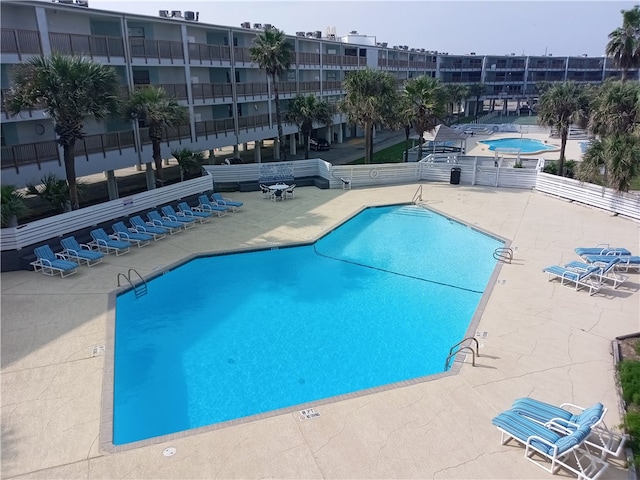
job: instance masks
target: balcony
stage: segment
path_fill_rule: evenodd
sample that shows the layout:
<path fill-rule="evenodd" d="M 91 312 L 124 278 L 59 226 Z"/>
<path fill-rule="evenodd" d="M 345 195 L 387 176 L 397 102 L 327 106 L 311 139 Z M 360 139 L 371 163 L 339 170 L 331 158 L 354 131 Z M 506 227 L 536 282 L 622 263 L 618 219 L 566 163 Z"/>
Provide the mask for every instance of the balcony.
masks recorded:
<path fill-rule="evenodd" d="M 297 86 L 295 82 L 277 82 L 278 90 L 279 94 L 289 94 L 293 95 L 297 94 Z"/>
<path fill-rule="evenodd" d="M 323 82 L 323 89 L 324 91 L 331 90 L 342 90 L 342 81 L 334 80 L 328 80 Z"/>
<path fill-rule="evenodd" d="M 301 82 L 299 83 L 300 89 L 300 93 L 317 92 L 321 91 L 320 90 L 320 82 L 318 81 L 309 81 L 305 82 Z"/>
<path fill-rule="evenodd" d="M 184 100 L 188 99 L 187 92 L 187 84 L 157 84 L 149 85 L 146 84 L 142 85 L 133 85 L 136 90 L 147 88 L 152 86 L 155 87 L 160 87 L 164 89 L 167 93 L 169 97 L 173 97 L 178 100 Z"/>
<path fill-rule="evenodd" d="M 191 139 L 191 129 L 189 124 L 171 127 L 166 127 L 164 133 L 163 137 L 163 141 L 166 141 L 168 147 L 170 145 L 170 141 L 175 140 L 180 140 L 179 144 L 182 144 L 182 139 Z M 149 136 L 149 128 L 140 128 L 140 138 L 142 145 L 148 145 L 152 143 L 152 142 Z"/>
<path fill-rule="evenodd" d="M 208 140 L 209 136 L 216 137 L 216 138 L 221 135 L 234 134 L 235 132 L 235 127 L 234 118 L 226 118 L 224 119 L 220 119 L 195 122 L 195 128 L 196 138 L 204 137 Z"/>
<path fill-rule="evenodd" d="M 238 128 L 247 130 L 251 129 L 255 129 L 265 127 L 270 127 L 269 114 L 266 113 L 262 114 L 248 116 L 244 116 L 238 117 Z"/>
<path fill-rule="evenodd" d="M 22 55 L 42 54 L 40 35 L 38 31 L 10 29 L 2 29 L 0 39 L 0 48 L 2 54 L 17 54 L 20 60 L 22 60 Z"/>
<path fill-rule="evenodd" d="M 124 59 L 124 43 L 122 38 L 114 37 L 86 35 L 62 33 L 49 33 L 49 37 L 52 51 L 67 55 L 84 55 L 92 58 L 96 56 L 111 58 L 112 57 L 119 57 Z"/>
<path fill-rule="evenodd" d="M 129 39 L 131 56 L 135 58 L 156 59 L 184 60 L 183 47 L 182 42 L 159 40 L 146 40 L 148 39 L 134 37 Z"/>
<path fill-rule="evenodd" d="M 237 96 L 248 96 L 253 97 L 265 95 L 269 94 L 268 84 L 266 83 L 236 83 L 236 92 Z"/>
<path fill-rule="evenodd" d="M 309 53 L 297 52 L 297 65 L 307 65 L 320 66 L 320 54 L 313 53 Z"/>
<path fill-rule="evenodd" d="M 86 136 L 82 141 L 76 142 L 75 149 L 75 153 L 76 157 L 83 155 L 87 158 L 89 154 L 102 153 L 106 159 L 106 151 L 118 150 L 121 155 L 123 148 L 135 148 L 134 134 L 133 129 L 129 131 L 120 131 Z"/>
<path fill-rule="evenodd" d="M 234 47 L 234 61 L 237 63 L 252 63 L 252 61 L 249 48 L 241 47 Z"/>
<path fill-rule="evenodd" d="M 334 54 L 323 54 L 322 56 L 322 60 L 323 66 L 341 66 L 342 64 L 341 60 L 341 56 Z"/>
<path fill-rule="evenodd" d="M 197 84 L 192 84 L 192 93 L 194 102 L 198 99 L 204 101 L 207 99 L 219 98 L 226 99 L 232 99 L 232 85 L 229 83 L 213 83 L 209 84 L 199 83 Z"/>
<path fill-rule="evenodd" d="M 358 66 L 359 64 L 359 57 L 355 56 L 349 56 L 343 55 L 341 58 L 343 67 L 344 66 Z M 366 59 L 365 58 L 362 62 L 366 64 Z"/>
<path fill-rule="evenodd" d="M 188 45 L 189 57 L 190 61 L 199 61 L 200 65 L 205 61 L 210 63 L 217 62 L 221 63 L 224 62 L 230 62 L 230 47 L 221 45 L 213 45 L 197 43 L 191 43 Z"/>
<path fill-rule="evenodd" d="M 566 64 L 564 59 L 556 59 L 552 60 L 530 60 L 529 66 L 529 70 L 564 70 L 566 65 Z"/>

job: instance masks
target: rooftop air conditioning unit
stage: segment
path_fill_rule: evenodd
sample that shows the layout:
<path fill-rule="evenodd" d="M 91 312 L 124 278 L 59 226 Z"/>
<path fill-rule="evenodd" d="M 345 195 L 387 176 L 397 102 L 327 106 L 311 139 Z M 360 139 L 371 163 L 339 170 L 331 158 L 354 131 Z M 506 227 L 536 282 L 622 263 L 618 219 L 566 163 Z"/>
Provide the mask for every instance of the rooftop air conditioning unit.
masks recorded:
<path fill-rule="evenodd" d="M 241 28 L 243 28 L 247 29 L 251 28 L 251 23 L 249 22 L 245 22 L 241 23 Z"/>
<path fill-rule="evenodd" d="M 355 31 L 350 31 L 350 34 L 354 35 L 358 35 L 358 32 L 354 30 Z"/>
<path fill-rule="evenodd" d="M 254 23 L 253 26 L 254 29 L 262 29 L 262 24 L 260 23 Z"/>
<path fill-rule="evenodd" d="M 328 35 L 328 38 L 331 40 L 336 40 L 336 34 L 331 33 L 331 34 Z"/>
<path fill-rule="evenodd" d="M 187 11 L 184 12 L 184 17 L 186 20 L 193 21 L 198 21 L 199 17 L 199 12 Z"/>
<path fill-rule="evenodd" d="M 411 48 L 410 50 L 411 52 L 415 52 L 417 50 L 415 48 Z"/>
<path fill-rule="evenodd" d="M 167 10 L 159 10 L 159 12 L 158 12 L 160 17 L 168 18 L 169 16 L 169 11 Z"/>
<path fill-rule="evenodd" d="M 296 31 L 296 36 L 301 37 L 305 37 L 305 32 L 303 31 L 298 31 L 297 33 Z"/>
<path fill-rule="evenodd" d="M 407 51 L 409 48 L 407 45 L 404 45 L 403 48 L 403 50 Z"/>
<path fill-rule="evenodd" d="M 182 12 L 180 11 L 171 11 L 171 17 L 174 18 L 182 18 Z"/>
<path fill-rule="evenodd" d="M 399 49 L 397 48 L 399 47 L 394 45 L 392 48 L 395 50 Z"/>
<path fill-rule="evenodd" d="M 309 38 L 313 37 L 313 32 L 306 32 L 306 37 L 310 37 Z"/>
<path fill-rule="evenodd" d="M 273 26 L 274 25 L 270 24 L 266 23 L 268 24 L 264 24 L 264 29 L 266 30 L 270 30 Z"/>
<path fill-rule="evenodd" d="M 470 55 L 476 55 L 476 52 L 471 52 Z"/>
<path fill-rule="evenodd" d="M 386 48 L 388 45 L 388 43 L 386 42 L 382 42 L 382 47 Z"/>
<path fill-rule="evenodd" d="M 314 33 L 314 37 L 318 39 L 321 39 L 322 37 L 322 32 L 320 31 L 315 31 Z"/>

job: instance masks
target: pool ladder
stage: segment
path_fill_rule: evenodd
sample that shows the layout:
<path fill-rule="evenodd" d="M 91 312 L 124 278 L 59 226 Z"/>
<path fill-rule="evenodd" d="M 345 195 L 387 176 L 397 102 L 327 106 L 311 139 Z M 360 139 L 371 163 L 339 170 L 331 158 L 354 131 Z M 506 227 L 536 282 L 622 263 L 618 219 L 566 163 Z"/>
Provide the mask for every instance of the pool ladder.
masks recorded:
<path fill-rule="evenodd" d="M 419 186 L 416 192 L 413 197 L 412 201 L 415 205 L 416 201 L 422 201 L 422 185 L 419 185 Z"/>
<path fill-rule="evenodd" d="M 475 360 L 476 356 L 480 358 L 479 351 L 479 345 L 478 340 L 474 337 L 467 337 L 453 346 L 451 348 L 448 356 L 445 362 L 444 370 L 446 371 L 451 367 L 450 363 L 453 358 L 460 352 L 465 351 L 470 351 L 472 354 L 472 366 L 475 366 Z M 470 339 L 475 345 L 475 351 L 470 345 L 459 346 Z"/>
<path fill-rule="evenodd" d="M 123 278 L 130 284 L 134 291 L 135 297 L 139 298 L 142 296 L 147 294 L 147 283 L 142 277 L 136 269 L 130 268 L 126 274 L 122 273 L 118 273 L 117 280 L 118 287 L 122 286 L 121 285 L 121 278 Z M 131 275 L 132 273 L 135 273 L 140 280 L 136 285 L 132 280 Z"/>
<path fill-rule="evenodd" d="M 496 249 L 493 253 L 493 258 L 497 260 L 502 262 L 511 264 L 513 257 L 513 250 L 508 247 L 501 247 Z"/>

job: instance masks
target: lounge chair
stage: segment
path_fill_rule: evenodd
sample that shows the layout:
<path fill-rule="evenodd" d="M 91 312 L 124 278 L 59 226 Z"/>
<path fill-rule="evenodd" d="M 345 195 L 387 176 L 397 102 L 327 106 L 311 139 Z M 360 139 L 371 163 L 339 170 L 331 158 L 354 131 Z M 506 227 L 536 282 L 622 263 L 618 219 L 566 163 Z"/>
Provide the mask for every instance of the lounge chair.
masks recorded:
<path fill-rule="evenodd" d="M 221 206 L 212 203 L 206 195 L 201 195 L 198 197 L 199 203 L 199 208 L 203 211 L 207 212 L 216 213 L 219 217 L 227 215 L 227 212 L 230 211 L 230 208 L 225 206 Z"/>
<path fill-rule="evenodd" d="M 556 265 L 544 268 L 543 271 L 548 274 L 548 282 L 555 278 L 560 279 L 562 286 L 571 287 L 573 286 L 575 291 L 582 287 L 585 287 L 589 289 L 589 294 L 592 295 L 598 291 L 602 285 L 597 279 L 600 269 L 598 266 L 592 266 L 586 270 L 582 270 L 580 271 L 573 269 Z"/>
<path fill-rule="evenodd" d="M 615 257 L 619 259 L 615 266 L 615 270 L 629 271 L 627 270 L 634 269 L 640 271 L 640 256 L 634 255 L 618 255 Z M 588 255 L 583 258 L 588 262 L 595 264 L 599 264 L 608 262 L 612 259 L 610 255 Z"/>
<path fill-rule="evenodd" d="M 88 244 L 90 246 L 95 247 L 101 252 L 107 254 L 114 253 L 118 256 L 129 253 L 131 244 L 128 242 L 117 240 L 114 236 L 110 236 L 101 228 L 90 231 L 93 241 Z"/>
<path fill-rule="evenodd" d="M 174 221 L 168 218 L 164 218 L 156 211 L 148 212 L 147 216 L 149 220 L 154 226 L 166 228 L 170 234 L 174 234 L 178 232 L 184 228 L 186 229 L 185 223 L 179 222 Z"/>
<path fill-rule="evenodd" d="M 625 248 L 619 247 L 611 247 L 607 244 L 600 244 L 593 247 L 581 247 L 575 248 L 575 252 L 581 257 L 584 257 L 588 255 L 631 255 L 631 252 Z"/>
<path fill-rule="evenodd" d="M 208 222 L 212 216 L 212 212 L 206 212 L 201 210 L 197 207 L 191 208 L 186 202 L 182 202 L 178 204 L 179 211 L 187 217 L 185 218 L 193 218 L 201 223 Z"/>
<path fill-rule="evenodd" d="M 213 202 L 220 206 L 226 206 L 230 208 L 232 212 L 236 212 L 244 205 L 243 202 L 234 201 L 228 198 L 224 198 L 221 193 L 213 193 L 211 196 Z"/>
<path fill-rule="evenodd" d="M 491 421 L 501 433 L 501 444 L 506 444 L 511 438 L 525 445 L 525 458 L 551 474 L 555 474 L 561 467 L 577 475 L 579 479 L 595 480 L 610 466 L 606 461 L 591 454 L 584 445 L 585 440 L 591 432 L 589 426 L 582 426 L 567 435 L 560 434 L 513 411 L 504 411 Z M 538 459 L 536 453 L 543 457 L 544 461 Z"/>
<path fill-rule="evenodd" d="M 61 277 L 65 277 L 76 273 L 79 266 L 78 263 L 68 260 L 64 254 L 59 253 L 55 254 L 47 244 L 34 249 L 34 253 L 38 259 L 30 263 L 36 272 L 41 271 L 44 275 L 54 276 L 60 274 Z"/>
<path fill-rule="evenodd" d="M 134 216 L 129 219 L 131 225 L 133 229 L 140 233 L 148 234 L 153 236 L 155 240 L 158 240 L 165 237 L 168 229 L 164 227 L 155 226 L 151 223 L 152 224 L 147 223 L 139 216 Z"/>
<path fill-rule="evenodd" d="M 577 261 L 573 261 L 567 264 L 565 267 L 579 271 L 586 271 L 594 265 L 600 268 L 598 275 L 600 282 L 608 282 L 612 283 L 614 289 L 626 281 L 627 277 L 616 272 L 616 267 L 621 261 L 621 256 L 608 256 L 602 256 L 607 259 L 600 262 L 585 263 Z"/>
<path fill-rule="evenodd" d="M 191 228 L 195 225 L 196 221 L 194 218 L 190 218 L 183 214 L 179 213 L 174 210 L 172 206 L 166 206 L 160 207 L 165 219 L 184 224 L 185 229 Z"/>
<path fill-rule="evenodd" d="M 563 431 L 572 431 L 581 426 L 588 426 L 592 433 L 585 441 L 585 443 L 601 452 L 601 459 L 610 454 L 617 457 L 621 454 L 627 437 L 609 430 L 604 421 L 607 410 L 601 403 L 597 403 L 590 407 L 586 408 L 569 403 L 564 403 L 558 407 L 529 397 L 514 400 L 511 410 L 532 420 L 553 428 L 553 426 L 560 426 Z"/>
<path fill-rule="evenodd" d="M 115 237 L 119 240 L 131 243 L 136 245 L 140 248 L 149 244 L 155 238 L 151 235 L 142 233 L 138 233 L 127 228 L 123 222 L 117 222 L 111 226 Z"/>
<path fill-rule="evenodd" d="M 101 263 L 104 257 L 104 253 L 93 250 L 87 245 L 78 243 L 74 236 L 70 237 L 64 238 L 60 242 L 63 248 L 63 254 L 69 259 L 81 264 L 85 263 L 89 267 Z"/>

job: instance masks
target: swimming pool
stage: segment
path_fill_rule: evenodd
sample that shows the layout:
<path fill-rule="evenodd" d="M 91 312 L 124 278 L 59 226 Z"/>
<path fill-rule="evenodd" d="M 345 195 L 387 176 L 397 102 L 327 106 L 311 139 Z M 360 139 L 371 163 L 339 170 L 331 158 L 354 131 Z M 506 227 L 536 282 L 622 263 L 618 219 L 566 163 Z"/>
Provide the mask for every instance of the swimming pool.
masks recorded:
<path fill-rule="evenodd" d="M 496 265 L 491 253 L 504 242 L 428 210 L 411 206 L 368 208 L 312 245 L 201 257 L 150 280 L 147 294 L 137 299 L 131 290 L 116 297 L 113 403 L 113 445 L 118 445 L 302 405 L 332 397 L 368 390 L 442 372 L 449 348 L 463 338 Z"/>
<path fill-rule="evenodd" d="M 492 140 L 483 140 L 478 142 L 480 143 L 488 145 L 490 151 L 494 151 L 497 149 L 511 149 L 520 150 L 520 154 L 530 154 L 543 153 L 545 152 L 559 150 L 559 147 L 554 145 L 550 145 L 536 139 L 526 138 L 504 138 Z"/>

